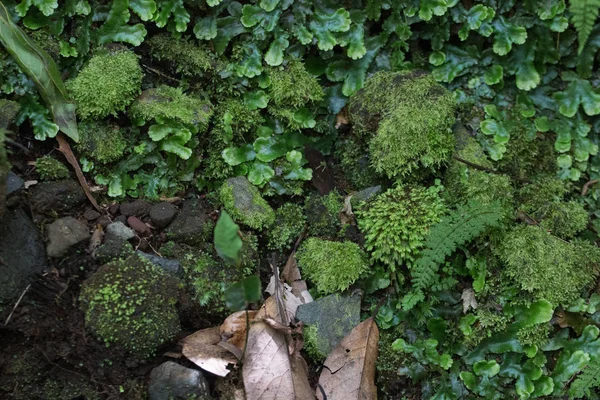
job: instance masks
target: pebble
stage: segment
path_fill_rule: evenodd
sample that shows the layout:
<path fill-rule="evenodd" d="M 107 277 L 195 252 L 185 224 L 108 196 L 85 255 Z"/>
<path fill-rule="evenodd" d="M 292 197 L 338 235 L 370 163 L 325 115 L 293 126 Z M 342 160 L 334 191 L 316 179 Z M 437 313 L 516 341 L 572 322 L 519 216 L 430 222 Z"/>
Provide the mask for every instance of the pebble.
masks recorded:
<path fill-rule="evenodd" d="M 177 207 L 167 202 L 163 202 L 156 204 L 151 207 L 149 213 L 150 218 L 155 226 L 162 229 L 168 226 L 173 220 L 177 214 Z"/>
<path fill-rule="evenodd" d="M 130 227 L 141 235 L 144 236 L 149 234 L 150 232 L 150 228 L 143 222 L 138 218 L 134 216 L 131 216 L 127 218 L 127 222 Z"/>
<path fill-rule="evenodd" d="M 107 226 L 106 231 L 109 236 L 116 238 L 121 239 L 126 241 L 135 237 L 135 232 L 131 228 L 126 226 L 123 222 L 113 222 Z"/>

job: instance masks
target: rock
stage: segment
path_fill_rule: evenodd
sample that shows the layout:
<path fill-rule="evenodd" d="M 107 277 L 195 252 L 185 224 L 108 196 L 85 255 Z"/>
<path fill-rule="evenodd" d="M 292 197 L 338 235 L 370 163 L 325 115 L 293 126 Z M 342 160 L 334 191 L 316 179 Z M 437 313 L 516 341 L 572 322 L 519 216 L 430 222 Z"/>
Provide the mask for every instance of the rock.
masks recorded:
<path fill-rule="evenodd" d="M 126 241 L 135 237 L 135 232 L 131 228 L 127 227 L 124 223 L 120 222 L 114 222 L 110 224 L 106 227 L 107 239 L 109 235 L 110 236 Z"/>
<path fill-rule="evenodd" d="M 20 294 L 35 275 L 41 273 L 46 265 L 45 250 L 43 241 L 32 220 L 20 209 L 6 210 L 5 214 L 0 220 L 0 265 L 0 303 L 9 301 Z"/>
<path fill-rule="evenodd" d="M 6 183 L 6 194 L 7 196 L 22 189 L 24 186 L 24 180 L 11 171 L 9 171 L 7 176 Z"/>
<path fill-rule="evenodd" d="M 71 212 L 77 207 L 86 201 L 86 197 L 84 191 L 77 182 L 69 180 L 56 181 L 40 183 L 32 187 L 30 199 L 32 208 L 40 214 L 56 212 L 61 213 Z"/>
<path fill-rule="evenodd" d="M 143 236 L 147 236 L 150 232 L 150 228 L 142 221 L 138 218 L 134 216 L 129 216 L 127 220 L 128 225 L 138 233 Z"/>
<path fill-rule="evenodd" d="M 153 369 L 150 375 L 150 381 L 148 391 L 150 400 L 175 400 L 198 399 L 211 399 L 208 382 L 201 371 L 184 367 L 172 361 L 168 361 Z"/>
<path fill-rule="evenodd" d="M 354 327 L 360 323 L 360 311 L 361 297 L 357 295 L 353 296 L 341 296 L 337 294 L 333 294 L 309 303 L 300 305 L 296 314 L 296 318 L 304 322 L 305 325 L 317 327 L 317 339 L 315 344 L 320 352 L 325 355 L 328 355 Z"/>
<path fill-rule="evenodd" d="M 107 215 L 103 215 L 95 222 L 99 224 L 104 228 L 106 228 L 113 222 L 109 219 L 111 218 Z"/>
<path fill-rule="evenodd" d="M 117 259 L 127 258 L 129 256 L 133 253 L 133 246 L 128 241 L 113 235 L 108 235 L 107 233 L 104 243 L 97 248 L 95 254 L 95 259 L 104 264 Z"/>
<path fill-rule="evenodd" d="M 65 217 L 55 221 L 47 226 L 48 238 L 47 253 L 49 257 L 61 257 L 73 246 L 83 242 L 89 240 L 90 236 L 89 230 L 87 226 L 73 217 Z"/>
<path fill-rule="evenodd" d="M 118 213 L 120 209 L 120 205 L 117 203 L 116 203 L 112 205 L 108 208 L 109 213 L 114 216 L 116 216 Z"/>
<path fill-rule="evenodd" d="M 114 222 L 120 222 L 124 224 L 126 224 L 127 220 L 127 217 L 123 215 L 118 215 L 120 216 L 115 217 Z"/>
<path fill-rule="evenodd" d="M 91 209 L 89 209 L 84 212 L 83 217 L 88 221 L 92 221 L 98 219 L 101 215 L 98 211 Z"/>
<path fill-rule="evenodd" d="M 212 233 L 214 227 L 214 223 L 210 218 L 203 204 L 197 199 L 188 199 L 183 204 L 182 209 L 173 222 L 168 226 L 167 234 L 169 239 L 192 245 L 198 244 L 206 240 Z"/>
<path fill-rule="evenodd" d="M 150 218 L 155 226 L 162 229 L 168 226 L 173 220 L 177 214 L 177 207 L 167 202 L 163 202 L 156 204 L 151 207 L 149 213 Z"/>
<path fill-rule="evenodd" d="M 121 214 L 127 217 L 133 216 L 138 217 L 142 217 L 148 214 L 151 205 L 147 202 L 139 199 L 132 202 L 125 202 L 120 205 L 120 210 Z"/>
<path fill-rule="evenodd" d="M 363 201 L 366 201 L 372 198 L 376 195 L 381 192 L 382 188 L 381 185 L 376 185 L 378 186 L 374 186 L 366 188 L 354 194 L 351 199 L 351 204 L 354 206 L 358 204 Z"/>
<path fill-rule="evenodd" d="M 157 256 L 153 254 L 147 253 L 140 251 L 135 251 L 140 255 L 148 260 L 153 264 L 161 268 L 168 273 L 179 277 L 183 277 L 183 269 L 181 264 L 178 260 L 165 258 Z"/>
<path fill-rule="evenodd" d="M 224 207 L 233 219 L 246 225 L 254 229 L 261 229 L 272 224 L 275 219 L 275 215 L 274 211 L 265 199 L 261 195 L 257 187 L 253 185 L 243 176 L 226 179 L 220 191 L 220 198 Z"/>

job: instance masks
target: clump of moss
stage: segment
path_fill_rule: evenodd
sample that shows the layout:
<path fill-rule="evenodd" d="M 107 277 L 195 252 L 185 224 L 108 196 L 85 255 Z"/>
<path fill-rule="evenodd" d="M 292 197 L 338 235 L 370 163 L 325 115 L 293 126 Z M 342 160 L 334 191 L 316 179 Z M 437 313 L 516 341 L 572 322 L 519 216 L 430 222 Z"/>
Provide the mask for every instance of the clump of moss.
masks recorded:
<path fill-rule="evenodd" d="M 62 163 L 54 158 L 47 156 L 36 159 L 36 169 L 39 174 L 41 179 L 45 181 L 57 180 L 69 178 L 70 174 L 68 168 Z"/>
<path fill-rule="evenodd" d="M 336 142 L 336 154 L 340 162 L 340 170 L 349 181 L 357 190 L 371 186 L 377 185 L 381 179 L 380 175 L 375 171 L 371 164 L 368 152 L 365 150 L 368 146 L 363 145 L 361 139 L 354 137 L 350 137 Z"/>
<path fill-rule="evenodd" d="M 308 234 L 312 236 L 325 237 L 335 237 L 340 228 L 340 219 L 339 214 L 343 208 L 343 203 L 342 198 L 335 190 L 324 196 L 316 195 L 311 196 L 306 200 L 305 209 L 305 213 L 307 217 L 308 230 Z"/>
<path fill-rule="evenodd" d="M 328 294 L 345 290 L 358 279 L 367 271 L 369 266 L 366 255 L 357 244 L 348 241 L 342 242 L 335 242 L 312 237 L 306 240 L 300 247 L 297 253 L 297 258 L 298 264 L 305 276 L 315 284 L 318 291 L 324 294 Z"/>
<path fill-rule="evenodd" d="M 304 349 L 307 353 L 311 360 L 317 363 L 320 363 L 326 359 L 327 355 L 322 352 L 317 344 L 319 337 L 318 333 L 319 329 L 317 325 L 309 325 L 304 327 L 303 333 L 304 345 Z"/>
<path fill-rule="evenodd" d="M 455 120 L 455 111 L 456 103 L 452 94 L 442 86 L 429 74 L 413 72 L 406 74 L 390 72 L 381 72 L 373 75 L 366 82 L 364 87 L 350 100 L 349 109 L 354 133 L 360 136 L 370 136 L 369 149 L 371 162 L 376 171 L 391 178 L 406 178 L 418 171 L 428 171 L 433 170 L 448 161 L 454 151 L 454 139 L 451 133 L 451 127 Z"/>
<path fill-rule="evenodd" d="M 436 186 L 428 187 L 399 185 L 378 196 L 373 200 L 362 204 L 361 209 L 356 211 L 358 218 L 358 224 L 365 236 L 365 248 L 370 252 L 373 259 L 383 263 L 393 270 L 397 267 L 414 261 L 423 245 L 431 226 L 439 221 L 446 210 L 440 195 L 440 187 Z"/>
<path fill-rule="evenodd" d="M 561 305 L 567 306 L 578 298 L 584 290 L 592 284 L 598 274 L 598 263 L 600 259 L 600 250 L 592 244 L 581 242 L 569 243 L 555 236 L 538 226 L 530 225 L 521 225 L 506 234 L 504 239 L 494 250 L 504 264 L 504 273 L 510 278 L 523 290 L 533 294 L 536 298 L 549 300 L 555 306 Z"/>
<path fill-rule="evenodd" d="M 158 119 L 176 121 L 194 129 L 194 132 L 204 132 L 208 126 L 208 123 L 213 111 L 211 104 L 207 101 L 187 95 L 179 88 L 162 85 L 158 87 L 145 90 L 139 98 L 133 103 L 129 109 L 129 115 L 134 119 L 146 122 Z"/>
<path fill-rule="evenodd" d="M 218 104 L 215 113 L 214 119 L 215 125 L 211 132 L 212 139 L 229 145 L 238 140 L 248 140 L 254 137 L 254 134 L 258 127 L 262 125 L 265 121 L 258 109 L 252 110 L 240 100 L 235 98 L 230 98 Z"/>
<path fill-rule="evenodd" d="M 227 179 L 223 184 L 220 191 L 220 199 L 225 209 L 235 220 L 252 228 L 260 230 L 274 223 L 275 217 L 275 212 L 260 194 L 257 188 L 252 185 L 244 176 Z"/>
<path fill-rule="evenodd" d="M 186 38 L 175 39 L 171 34 L 158 34 L 146 41 L 150 48 L 152 56 L 160 61 L 167 61 L 171 65 L 173 70 L 186 76 L 197 76 L 212 69 L 212 57 L 210 52 L 194 43 Z"/>
<path fill-rule="evenodd" d="M 175 307 L 177 291 L 177 286 L 162 270 L 135 254 L 127 259 L 112 262 L 103 266 L 83 283 L 80 298 L 81 306 L 85 313 L 86 327 L 108 345 L 117 343 L 136 356 L 144 358 L 152 356 L 158 347 L 173 338 L 180 330 L 179 319 Z"/>
<path fill-rule="evenodd" d="M 297 60 L 289 61 L 287 67 L 273 68 L 270 73 L 271 83 L 269 90 L 270 96 L 276 106 L 298 108 L 310 102 L 317 102 L 323 99 L 324 95 L 323 90 L 316 77 L 308 72 L 305 68 L 303 63 Z"/>
<path fill-rule="evenodd" d="M 124 111 L 127 106 L 132 103 L 140 92 L 143 74 L 137 56 L 132 52 L 124 50 L 111 51 L 113 52 L 104 51 L 92 57 L 86 66 L 82 69 L 77 77 L 67 84 L 72 97 L 76 101 L 78 114 L 82 119 L 95 118 L 99 119 L 111 115 L 116 115 L 118 111 Z"/>
<path fill-rule="evenodd" d="M 98 121 L 83 121 L 78 126 L 80 138 L 77 148 L 81 154 L 102 164 L 113 162 L 119 160 L 124 154 L 127 148 L 127 142 L 121 129 L 115 124 L 102 120 Z"/>
<path fill-rule="evenodd" d="M 286 203 L 275 211 L 275 222 L 272 228 L 267 231 L 268 245 L 269 248 L 275 250 L 284 250 L 293 244 L 304 228 L 306 218 L 303 213 L 303 208 L 299 205 L 292 203 Z"/>

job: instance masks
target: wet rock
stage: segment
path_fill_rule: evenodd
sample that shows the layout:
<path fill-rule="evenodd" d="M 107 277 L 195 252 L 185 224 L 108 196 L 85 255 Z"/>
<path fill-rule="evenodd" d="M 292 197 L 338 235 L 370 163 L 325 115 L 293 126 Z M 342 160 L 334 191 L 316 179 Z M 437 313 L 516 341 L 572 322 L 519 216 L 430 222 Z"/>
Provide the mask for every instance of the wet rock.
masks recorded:
<path fill-rule="evenodd" d="M 133 216 L 138 217 L 142 217 L 148 214 L 151 205 L 147 202 L 139 199 L 132 202 L 125 202 L 120 205 L 120 210 L 121 214 L 127 217 Z"/>
<path fill-rule="evenodd" d="M 186 400 L 191 398 L 200 399 L 211 399 L 208 382 L 201 371 L 184 367 L 172 361 L 168 361 L 153 369 L 150 375 L 150 381 L 148 391 L 150 400 Z"/>
<path fill-rule="evenodd" d="M 7 196 L 22 189 L 24 186 L 24 180 L 17 175 L 11 171 L 9 171 L 7 176 L 6 183 L 6 194 Z"/>
<path fill-rule="evenodd" d="M 168 226 L 173 220 L 177 214 L 177 207 L 167 202 L 163 202 L 156 204 L 151 207 L 149 213 L 150 218 L 155 226 L 162 229 Z"/>
<path fill-rule="evenodd" d="M 55 212 L 60 213 L 72 212 L 74 208 L 78 207 L 86 201 L 86 197 L 84 191 L 77 182 L 69 180 L 56 181 L 40 183 L 32 187 L 30 198 L 32 208 L 37 212 L 42 214 Z"/>
<path fill-rule="evenodd" d="M 153 264 L 161 268 L 168 273 L 179 277 L 183 276 L 183 269 L 181 264 L 178 260 L 165 258 L 157 256 L 153 254 L 137 251 L 136 253 L 150 261 Z"/>
<path fill-rule="evenodd" d="M 42 272 L 46 264 L 44 243 L 34 224 L 22 209 L 6 210 L 4 215 L 0 220 L 0 303 L 8 301 L 19 295 L 35 275 Z"/>
<path fill-rule="evenodd" d="M 78 244 L 89 240 L 90 236 L 89 230 L 87 226 L 73 217 L 65 217 L 55 221 L 47 226 L 48 238 L 47 253 L 49 257 L 60 257 L 66 254 L 71 247 Z"/>
<path fill-rule="evenodd" d="M 360 311 L 361 297 L 357 295 L 349 296 L 342 296 L 338 294 L 333 294 L 309 303 L 300 305 L 295 316 L 306 325 L 316 327 L 317 336 L 315 344 L 321 354 L 328 355 L 354 327 L 360 323 Z"/>
<path fill-rule="evenodd" d="M 135 232 L 131 228 L 127 227 L 124 223 L 120 222 L 113 222 L 106 227 L 107 238 L 112 236 L 112 237 L 120 239 L 126 241 L 135 237 Z"/>
<path fill-rule="evenodd" d="M 192 245 L 198 244 L 206 240 L 212 233 L 214 227 L 214 223 L 210 218 L 204 205 L 199 199 L 188 199 L 183 204 L 182 209 L 173 222 L 169 225 L 167 233 L 169 239 Z"/>
<path fill-rule="evenodd" d="M 101 215 L 98 211 L 91 209 L 89 209 L 84 212 L 83 217 L 88 221 L 92 221 L 98 219 Z"/>
<path fill-rule="evenodd" d="M 127 220 L 128 225 L 138 233 L 143 236 L 150 234 L 150 228 L 142 221 L 138 218 L 134 216 L 129 216 Z"/>

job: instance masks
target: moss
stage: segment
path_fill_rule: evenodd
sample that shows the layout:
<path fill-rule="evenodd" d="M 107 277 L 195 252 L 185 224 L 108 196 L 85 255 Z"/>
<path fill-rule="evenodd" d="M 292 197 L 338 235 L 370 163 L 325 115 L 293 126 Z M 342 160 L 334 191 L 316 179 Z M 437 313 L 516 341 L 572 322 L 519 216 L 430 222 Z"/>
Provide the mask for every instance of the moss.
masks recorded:
<path fill-rule="evenodd" d="M 310 102 L 317 102 L 323 99 L 324 95 L 323 90 L 316 77 L 308 72 L 305 68 L 302 62 L 295 60 L 289 62 L 286 67 L 275 68 L 270 71 L 271 84 L 269 88 L 269 94 L 275 105 L 286 107 L 298 108 Z"/>
<path fill-rule="evenodd" d="M 450 133 L 450 129 L 455 120 L 454 114 L 456 105 L 452 94 L 439 84 L 428 74 L 415 72 L 406 74 L 387 72 L 373 74 L 366 82 L 364 88 L 351 99 L 349 109 L 354 133 L 359 136 L 370 136 L 369 143 L 370 160 L 376 171 L 392 178 L 400 177 L 405 178 L 413 175 L 420 170 L 434 170 L 449 160 L 454 150 L 454 139 Z"/>
<path fill-rule="evenodd" d="M 77 77 L 67 84 L 72 97 L 76 101 L 78 114 L 82 119 L 95 118 L 103 118 L 110 115 L 116 115 L 118 111 L 124 111 L 127 106 L 132 103 L 140 92 L 143 74 L 137 57 L 132 51 L 118 50 L 113 52 L 103 51 L 91 58 L 87 65 L 82 69 Z"/>
<path fill-rule="evenodd" d="M 176 284 L 159 268 L 138 256 L 134 255 L 126 259 L 117 261 L 104 265 L 91 277 L 84 282 L 80 296 L 81 306 L 85 313 L 86 328 L 108 345 L 113 344 L 120 345 L 133 354 L 143 358 L 152 356 L 158 347 L 173 338 L 180 330 L 179 320 L 175 307 L 177 291 Z"/>
<path fill-rule="evenodd" d="M 547 343 L 549 338 L 551 325 L 548 322 L 543 324 L 537 324 L 531 325 L 521 328 L 517 334 L 517 337 L 521 345 L 526 346 L 537 346 L 537 348 L 543 348 L 546 343 Z"/>
<path fill-rule="evenodd" d="M 207 129 L 209 120 L 213 112 L 212 106 L 209 102 L 188 95 L 183 93 L 182 89 L 164 85 L 154 88 L 145 90 L 142 94 L 131 106 L 129 110 L 129 115 L 133 118 L 138 120 L 147 122 L 156 119 L 176 121 L 194 129 L 195 132 L 203 132 Z"/>
<path fill-rule="evenodd" d="M 222 186 L 220 192 L 220 199 L 225 209 L 235 220 L 252 228 L 260 230 L 272 224 L 275 219 L 275 213 L 271 207 L 262 197 L 257 188 L 253 185 L 244 177 L 229 178 Z"/>
<path fill-rule="evenodd" d="M 320 293 L 326 294 L 346 290 L 368 270 L 367 256 L 356 243 L 348 242 L 336 242 L 315 238 L 308 238 L 300 247 L 297 254 L 298 264 L 305 276 L 315 284 Z"/>
<path fill-rule="evenodd" d="M 318 333 L 319 329 L 317 325 L 310 325 L 304 327 L 303 333 L 304 345 L 304 349 L 307 353 L 311 360 L 317 363 L 320 363 L 326 359 L 327 355 L 322 352 L 318 343 L 319 337 Z"/>
<path fill-rule="evenodd" d="M 316 195 L 311 196 L 306 200 L 305 209 L 305 213 L 307 217 L 308 228 L 308 234 L 312 236 L 324 237 L 328 237 L 332 238 L 336 236 L 340 228 L 340 219 L 339 214 L 343 208 L 343 203 L 342 198 L 335 190 L 324 196 Z"/>
<path fill-rule="evenodd" d="M 15 119 L 21 107 L 19 103 L 17 102 L 5 99 L 0 99 L 0 129 L 8 129 L 10 125 Z"/>
<path fill-rule="evenodd" d="M 168 62 L 172 70 L 185 76 L 197 76 L 212 69 L 212 54 L 206 49 L 185 38 L 178 39 L 169 34 L 158 34 L 146 41 L 150 48 L 152 56 L 158 60 Z"/>
<path fill-rule="evenodd" d="M 272 228 L 267 231 L 266 233 L 268 240 L 268 248 L 275 250 L 284 250 L 290 247 L 298 237 L 304 228 L 306 219 L 303 213 L 303 208 L 299 205 L 292 203 L 286 203 L 275 211 L 275 222 Z"/>
<path fill-rule="evenodd" d="M 372 167 L 366 145 L 362 144 L 360 139 L 355 137 L 351 137 L 336 141 L 336 154 L 339 159 L 340 169 L 348 181 L 352 184 L 355 189 L 360 189 L 376 185 L 381 181 L 381 177 Z"/>
<path fill-rule="evenodd" d="M 70 173 L 67 167 L 62 163 L 54 158 L 47 156 L 36 159 L 36 169 L 40 176 L 41 180 L 46 181 L 65 179 L 69 177 Z"/>
<path fill-rule="evenodd" d="M 554 175 L 544 175 L 542 174 L 534 180 L 534 182 L 523 187 L 519 191 L 520 208 L 527 213 L 533 213 L 553 202 L 561 201 L 568 192 L 569 190 L 566 183 Z"/>
<path fill-rule="evenodd" d="M 265 121 L 258 109 L 252 110 L 240 100 L 236 98 L 230 98 L 218 104 L 215 111 L 215 125 L 211 132 L 211 140 L 216 140 L 223 143 L 230 144 L 239 140 L 247 141 L 254 138 L 254 135 L 258 127 L 262 125 Z"/>
<path fill-rule="evenodd" d="M 355 211 L 358 217 L 358 224 L 365 236 L 365 249 L 371 252 L 371 256 L 375 261 L 380 261 L 393 270 L 405 264 L 410 264 L 417 256 L 425 240 L 431 226 L 440 220 L 446 209 L 439 193 L 440 188 L 436 186 L 426 188 L 419 186 L 407 186 L 399 185 L 378 196 L 372 201 L 361 204 L 361 209 Z"/>
<path fill-rule="evenodd" d="M 81 154 L 103 164 L 117 161 L 123 157 L 128 147 L 123 131 L 118 125 L 105 121 L 82 121 L 78 126 L 80 136 L 80 140 L 76 147 Z"/>

